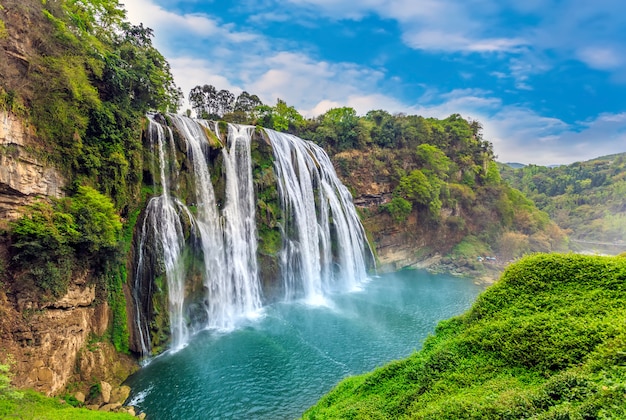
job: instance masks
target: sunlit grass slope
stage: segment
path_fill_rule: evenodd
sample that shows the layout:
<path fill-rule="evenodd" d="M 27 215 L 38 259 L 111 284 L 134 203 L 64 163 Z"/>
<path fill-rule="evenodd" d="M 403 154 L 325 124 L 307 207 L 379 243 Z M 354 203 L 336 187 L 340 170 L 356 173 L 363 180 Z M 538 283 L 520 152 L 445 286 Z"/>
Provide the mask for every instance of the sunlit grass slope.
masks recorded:
<path fill-rule="evenodd" d="M 94 411 L 83 408 L 75 408 L 68 404 L 61 403 L 58 398 L 50 398 L 33 391 L 25 391 L 21 398 L 4 397 L 0 396 L 0 419 L 26 419 L 49 420 L 75 420 L 79 419 L 84 420 L 121 420 L 125 419 L 130 420 L 135 419 L 131 414 Z"/>
<path fill-rule="evenodd" d="M 346 379 L 303 415 L 308 419 L 391 419 L 406 418 L 429 419 L 626 419 L 626 257 L 538 254 L 525 258 L 509 267 L 498 282 L 482 294 L 469 312 L 438 324 L 435 335 L 427 339 L 422 349 L 405 360 L 394 362 L 367 374 Z"/>

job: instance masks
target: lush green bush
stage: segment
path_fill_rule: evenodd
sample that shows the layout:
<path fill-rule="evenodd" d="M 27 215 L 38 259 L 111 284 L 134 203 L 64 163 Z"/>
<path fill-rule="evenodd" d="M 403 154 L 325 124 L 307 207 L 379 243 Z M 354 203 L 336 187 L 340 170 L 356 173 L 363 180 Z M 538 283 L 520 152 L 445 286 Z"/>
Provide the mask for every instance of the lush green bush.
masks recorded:
<path fill-rule="evenodd" d="M 464 315 L 439 323 L 435 335 L 427 339 L 422 350 L 405 360 L 394 362 L 371 373 L 345 380 L 304 414 L 304 418 L 381 418 L 460 419 L 503 419 L 626 418 L 626 352 L 626 259 L 621 257 L 597 257 L 576 255 L 538 254 L 523 259 L 506 270 L 500 281 L 483 293 L 469 312 Z"/>
<path fill-rule="evenodd" d="M 401 223 L 406 221 L 412 210 L 412 203 L 401 197 L 394 197 L 390 202 L 384 205 L 385 210 L 388 211 L 391 216 L 396 223 Z"/>
<path fill-rule="evenodd" d="M 111 310 L 112 315 L 111 326 L 111 341 L 118 352 L 129 354 L 129 332 L 127 322 L 126 300 L 122 286 L 126 283 L 127 277 L 126 267 L 122 264 L 118 264 L 117 269 L 110 267 L 106 270 L 106 283 L 108 291 L 108 300 Z"/>
<path fill-rule="evenodd" d="M 22 217 L 13 223 L 11 235 L 12 241 L 12 259 L 15 269 L 23 275 L 31 277 L 44 294 L 49 293 L 54 297 L 62 296 L 66 291 L 72 271 L 76 268 L 95 268 L 97 273 L 102 272 L 102 264 L 113 256 L 118 248 L 122 225 L 110 199 L 92 188 L 81 185 L 73 196 L 49 202 L 41 201 L 29 206 Z"/>
<path fill-rule="evenodd" d="M 122 224 L 118 215 L 110 198 L 87 186 L 80 186 L 71 198 L 70 211 L 74 217 L 79 236 L 74 243 L 75 248 L 86 252 L 92 255 L 113 250 L 117 247 L 122 228 Z"/>
<path fill-rule="evenodd" d="M 0 401 L 7 399 L 18 399 L 22 398 L 22 393 L 15 391 L 11 385 L 10 364 L 0 364 Z"/>

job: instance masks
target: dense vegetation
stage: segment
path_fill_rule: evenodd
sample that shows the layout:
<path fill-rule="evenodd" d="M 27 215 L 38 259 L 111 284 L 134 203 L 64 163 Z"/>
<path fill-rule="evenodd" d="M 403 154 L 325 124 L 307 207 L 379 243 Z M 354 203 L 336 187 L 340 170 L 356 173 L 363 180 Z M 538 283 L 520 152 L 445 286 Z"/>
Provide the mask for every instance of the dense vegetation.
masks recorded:
<path fill-rule="evenodd" d="M 25 293 L 33 300 L 54 300 L 65 293 L 73 275 L 89 271 L 97 287 L 99 301 L 108 300 L 113 320 L 108 336 L 118 351 L 129 351 L 124 285 L 133 229 L 149 191 L 142 190 L 143 177 L 149 175 L 141 139 L 144 117 L 148 110 L 171 111 L 177 108 L 180 97 L 165 59 L 152 45 L 152 30 L 126 22 L 122 5 L 116 0 L 3 0 L 0 10 L 0 107 L 20 116 L 30 123 L 39 141 L 28 150 L 36 158 L 59 169 L 68 181 L 65 199 L 41 201 L 29 207 L 2 237 L 9 249 L 6 287 L 12 294 Z M 359 117 L 353 108 L 333 108 L 319 117 L 307 119 L 279 98 L 273 107 L 262 103 L 257 96 L 244 92 L 238 95 L 206 85 L 192 89 L 190 101 L 198 116 L 234 122 L 254 124 L 292 133 L 320 144 L 332 155 L 341 176 L 357 196 L 368 190 L 363 180 L 386 184 L 382 205 L 362 213 L 370 228 L 402 227 L 412 217 L 438 233 L 445 232 L 447 250 L 458 260 L 474 263 L 477 256 L 499 252 L 503 259 L 515 258 L 531 250 L 551 250 L 558 247 L 564 238 L 561 232 L 518 191 L 503 183 L 493 158 L 492 145 L 482 138 L 480 122 L 467 120 L 456 114 L 442 120 L 375 110 Z M 279 248 L 280 219 L 275 188 L 259 194 L 260 252 L 264 265 Z M 34 404 L 22 406 L 14 396 L 3 400 L 0 410 L 16 410 L 26 417 L 39 415 L 37 405 L 55 404 L 27 392 L 22 400 Z M 273 184 L 272 162 L 256 159 L 254 171 L 256 185 Z M 0 393 L 5 379 L 3 366 L 0 370 Z"/>
<path fill-rule="evenodd" d="M 346 379 L 305 414 L 303 418 L 358 418 L 377 419 L 400 418 L 439 419 L 557 419 L 626 418 L 624 399 L 626 389 L 626 257 L 599 257 L 554 254 L 529 256 L 507 269 L 499 282 L 483 293 L 472 308 L 464 315 L 439 323 L 435 335 L 427 339 L 421 351 L 404 360 L 394 362 L 371 373 Z"/>
<path fill-rule="evenodd" d="M 48 160 L 64 171 L 71 180 L 96 187 L 112 198 L 119 209 L 123 207 L 137 195 L 141 172 L 140 121 L 149 109 L 175 110 L 181 93 L 175 88 L 167 61 L 151 44 L 152 31 L 142 26 L 134 26 L 125 21 L 125 12 L 117 0 L 108 0 L 40 2 L 36 0 L 20 1 L 9 0 L 3 2 L 2 13 L 13 18 L 7 30 L 20 40 L 19 23 L 29 27 L 28 38 L 20 47 L 26 54 L 16 60 L 9 37 L 1 41 L 3 63 L 0 68 L 0 106 L 21 114 L 31 120 L 43 145 L 37 152 L 40 157 Z M 24 21 L 20 22 L 16 15 L 22 16 Z"/>
<path fill-rule="evenodd" d="M 623 241 L 626 235 L 626 153 L 555 167 L 548 167 L 532 165 L 514 169 L 505 164 L 500 167 L 504 179 L 531 199 L 561 227 L 570 230 L 573 238 L 585 240 L 610 242 Z"/>

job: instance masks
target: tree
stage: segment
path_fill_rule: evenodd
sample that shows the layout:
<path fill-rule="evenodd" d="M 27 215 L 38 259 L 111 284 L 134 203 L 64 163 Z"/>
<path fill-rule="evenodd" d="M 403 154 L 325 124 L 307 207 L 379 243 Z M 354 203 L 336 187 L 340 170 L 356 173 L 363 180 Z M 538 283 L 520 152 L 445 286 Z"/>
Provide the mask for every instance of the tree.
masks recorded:
<path fill-rule="evenodd" d="M 372 129 L 371 134 L 371 138 L 374 143 L 382 147 L 393 147 L 396 143 L 397 127 L 393 116 L 386 111 L 380 110 L 372 110 L 367 113 L 365 117 L 368 120 L 372 121 L 375 125 Z"/>
<path fill-rule="evenodd" d="M 412 209 L 412 203 L 401 197 L 394 197 L 390 202 L 386 204 L 384 208 L 388 211 L 391 216 L 396 223 L 401 223 L 405 221 L 411 213 Z"/>
<path fill-rule="evenodd" d="M 75 245 L 78 250 L 86 250 L 91 254 L 95 255 L 109 251 L 113 251 L 116 247 L 120 238 L 122 227 L 120 220 L 110 199 L 91 187 L 84 186 L 80 186 L 72 199 L 70 210 L 74 217 L 76 224 L 76 228 L 80 235 Z"/>
<path fill-rule="evenodd" d="M 206 84 L 202 86 L 198 85 L 191 90 L 189 96 L 189 100 L 195 113 L 198 118 L 209 119 L 218 119 L 221 117 L 220 113 L 220 104 L 218 98 L 218 92 L 214 86 Z M 225 93 L 221 94 L 224 98 Z"/>
<path fill-rule="evenodd" d="M 398 195 L 402 197 L 418 204 L 427 205 L 433 197 L 432 196 L 432 187 L 426 175 L 420 170 L 414 170 L 407 176 L 402 177 L 399 184 L 395 190 L 396 195 Z"/>
<path fill-rule="evenodd" d="M 254 110 L 254 108 L 263 104 L 257 95 L 252 95 L 245 91 L 243 91 L 236 99 L 234 106 L 234 112 L 240 111 L 244 112 L 249 113 Z"/>
<path fill-rule="evenodd" d="M 334 134 L 328 137 L 329 142 L 337 151 L 341 151 L 356 147 L 359 143 L 360 131 L 359 119 L 354 109 L 350 107 L 342 107 L 328 110 L 321 118 L 321 127 L 326 128 Z"/>
<path fill-rule="evenodd" d="M 151 109 L 174 112 L 179 108 L 182 97 L 180 89 L 176 87 L 169 65 L 163 56 L 152 45 L 153 30 L 140 24 L 136 26 L 125 22 L 121 25 L 120 32 L 116 34 L 112 42 L 113 49 L 106 54 L 105 67 L 102 80 L 105 84 L 101 86 L 106 90 L 106 99 L 120 103 L 126 100 L 139 112 L 144 113 Z"/>
<path fill-rule="evenodd" d="M 448 176 L 448 172 L 451 166 L 451 160 L 447 157 L 445 153 L 436 146 L 428 144 L 422 144 L 417 147 L 416 156 L 418 160 L 418 164 L 422 167 L 424 172 L 432 174 L 441 179 L 446 179 Z"/>
<path fill-rule="evenodd" d="M 223 89 L 216 93 L 216 99 L 215 97 L 216 102 L 217 110 L 216 114 L 222 117 L 224 114 L 232 112 L 234 108 L 235 99 L 235 95 L 229 91 Z"/>
<path fill-rule="evenodd" d="M 258 121 L 256 122 L 264 127 L 273 129 L 277 131 L 294 131 L 303 125 L 304 119 L 293 106 L 287 105 L 285 101 L 278 99 L 276 106 L 272 107 L 265 105 L 257 106 L 253 112 L 253 116 Z"/>

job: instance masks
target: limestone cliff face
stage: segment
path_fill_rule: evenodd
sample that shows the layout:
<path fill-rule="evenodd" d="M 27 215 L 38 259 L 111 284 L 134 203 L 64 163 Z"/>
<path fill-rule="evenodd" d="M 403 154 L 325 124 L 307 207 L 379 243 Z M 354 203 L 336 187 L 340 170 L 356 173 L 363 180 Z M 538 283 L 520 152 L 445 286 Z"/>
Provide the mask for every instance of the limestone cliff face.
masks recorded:
<path fill-rule="evenodd" d="M 19 217 L 21 207 L 31 202 L 35 197 L 59 197 L 63 196 L 64 179 L 57 170 L 40 162 L 28 151 L 36 145 L 36 140 L 31 130 L 25 122 L 8 112 L 0 110 L 0 219 L 6 221 Z"/>
<path fill-rule="evenodd" d="M 50 395 L 60 393 L 72 382 L 90 383 L 96 379 L 120 383 L 137 364 L 131 359 L 117 356 L 111 346 L 97 340 L 106 333 L 110 320 L 110 311 L 106 302 L 97 298 L 95 286 L 90 283 L 90 272 L 76 273 L 66 295 L 55 301 L 42 302 L 32 294 L 33 288 L 0 276 L 0 362 L 13 360 L 14 384 L 19 387 L 32 388 Z M 0 219 L 5 228 L 9 221 L 20 216 L 22 207 L 38 198 L 63 196 L 64 179 L 56 169 L 42 163 L 29 152 L 37 146 L 37 140 L 26 123 L 10 113 L 0 111 Z M 7 267 L 8 243 L 0 240 L 0 259 L 3 267 Z"/>

